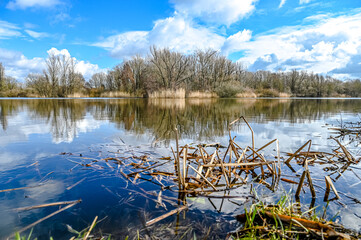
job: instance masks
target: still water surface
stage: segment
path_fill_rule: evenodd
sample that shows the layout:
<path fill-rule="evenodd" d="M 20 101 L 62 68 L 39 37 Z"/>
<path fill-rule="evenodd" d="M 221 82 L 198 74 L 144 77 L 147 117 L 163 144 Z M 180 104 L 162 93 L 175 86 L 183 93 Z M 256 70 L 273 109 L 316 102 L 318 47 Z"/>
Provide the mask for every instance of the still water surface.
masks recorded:
<path fill-rule="evenodd" d="M 58 206 L 21 212 L 14 211 L 16 208 L 54 202 L 82 199 L 82 203 L 35 226 L 34 233 L 40 239 L 48 239 L 50 235 L 57 239 L 67 239 L 75 235 L 68 231 L 66 224 L 77 230 L 85 229 L 97 215 L 100 219 L 107 217 L 98 226 L 95 232 L 111 233 L 118 238 L 136 235 L 143 227 L 144 222 L 175 208 L 167 204 L 167 210 L 155 204 L 160 187 L 156 185 L 147 183 L 129 184 L 124 177 L 106 165 L 96 164 L 91 168 L 80 166 L 81 157 L 99 159 L 111 156 L 128 157 L 145 155 L 154 159 L 171 156 L 170 147 L 175 145 L 173 129 L 176 125 L 180 132 L 181 144 L 194 143 L 219 143 L 228 145 L 228 123 L 240 116 L 245 116 L 254 129 L 257 148 L 276 138 L 278 138 L 282 152 L 293 152 L 308 140 L 312 138 L 314 151 L 328 151 L 336 144 L 328 138 L 333 135 L 328 128 L 332 125 L 338 126 L 341 121 L 360 121 L 361 99 L 273 99 L 191 100 L 99 99 L 0 99 L 0 190 L 42 184 L 38 187 L 8 192 L 0 192 L 0 239 L 6 238 L 17 230 L 57 210 Z M 169 217 L 158 224 L 147 233 L 143 231 L 143 235 L 154 235 L 164 238 L 176 238 L 206 235 L 211 227 L 212 238 L 224 238 L 228 231 L 235 230 L 238 226 L 232 216 L 242 213 L 251 202 L 246 199 L 248 189 L 242 187 L 231 194 L 242 197 L 233 201 L 216 199 L 198 198 L 188 198 L 192 205 L 185 215 Z M 361 206 L 341 198 L 341 204 L 331 203 L 328 209 L 328 216 L 338 214 L 336 218 L 347 227 L 357 230 L 361 229 Z M 348 170 L 335 184 L 336 188 L 361 200 L 361 185 L 355 175 Z M 233 127 L 232 133 L 239 145 L 250 145 L 251 135 L 244 123 Z M 289 191 L 290 187 L 281 185 L 277 195 L 258 189 L 260 196 L 267 201 L 277 200 L 278 195 Z M 310 171 L 317 184 L 322 185 L 323 175 L 317 175 L 321 169 L 315 167 Z M 349 146 L 355 155 L 359 156 L 359 143 L 353 142 Z M 139 193 L 139 187 L 156 195 L 148 198 Z M 320 196 L 316 202 L 320 212 L 325 204 Z M 163 193 L 170 197 L 178 197 L 174 192 Z M 360 166 L 352 170 L 361 176 Z M 309 199 L 304 196 L 303 201 L 308 204 Z M 78 185 L 71 187 L 81 180 Z"/>

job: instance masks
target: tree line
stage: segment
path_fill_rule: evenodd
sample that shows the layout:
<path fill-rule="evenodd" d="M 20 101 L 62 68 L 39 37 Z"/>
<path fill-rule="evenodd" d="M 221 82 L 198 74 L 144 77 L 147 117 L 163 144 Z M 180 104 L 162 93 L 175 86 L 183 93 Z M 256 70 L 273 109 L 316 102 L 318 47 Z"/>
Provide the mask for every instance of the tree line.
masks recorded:
<path fill-rule="evenodd" d="M 0 95 L 5 96 L 27 96 L 32 95 L 48 97 L 66 97 L 75 93 L 81 93 L 87 96 L 100 96 L 107 92 L 125 92 L 135 96 L 147 96 L 154 91 L 184 89 L 188 92 L 196 91 L 217 93 L 221 97 L 233 97 L 240 93 L 254 93 L 258 96 L 271 97 L 278 96 L 283 93 L 293 96 L 306 97 L 346 96 L 355 97 L 361 97 L 361 79 L 342 81 L 332 77 L 310 72 L 293 70 L 288 72 L 273 72 L 261 70 L 256 72 L 249 71 L 240 63 L 231 61 L 217 51 L 209 49 L 204 51 L 198 50 L 191 54 L 184 54 L 170 50 L 166 48 L 160 49 L 152 46 L 148 56 L 144 57 L 137 55 L 128 60 L 122 62 L 106 72 L 95 73 L 87 82 L 76 69 L 76 63 L 74 59 L 68 56 L 50 54 L 46 60 L 46 67 L 41 74 L 37 73 L 30 73 L 22 84 L 10 77 L 5 76 L 3 66 L 0 62 Z"/>

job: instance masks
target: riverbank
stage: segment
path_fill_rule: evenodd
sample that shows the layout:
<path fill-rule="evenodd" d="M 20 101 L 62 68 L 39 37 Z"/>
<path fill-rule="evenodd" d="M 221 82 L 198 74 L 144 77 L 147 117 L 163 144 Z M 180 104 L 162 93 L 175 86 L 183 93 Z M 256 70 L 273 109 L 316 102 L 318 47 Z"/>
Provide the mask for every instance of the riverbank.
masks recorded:
<path fill-rule="evenodd" d="M 344 94 L 334 94 L 327 96 L 309 97 L 311 96 L 294 95 L 284 92 L 279 92 L 273 89 L 266 89 L 255 91 L 251 89 L 247 89 L 243 91 L 239 92 L 235 92 L 230 94 L 224 92 L 222 93 L 218 92 L 206 91 L 187 91 L 184 89 L 178 89 L 176 90 L 163 90 L 155 91 L 147 93 L 140 92 L 132 93 L 121 91 L 88 92 L 77 92 L 60 98 L 136 98 L 165 99 L 182 99 L 186 98 L 195 99 L 227 98 L 297 98 L 341 98 L 350 98 L 352 97 Z M 17 90 L 13 91 L 4 92 L 0 93 L 0 98 L 50 98 L 48 97 L 39 95 L 25 90 L 23 91 Z"/>

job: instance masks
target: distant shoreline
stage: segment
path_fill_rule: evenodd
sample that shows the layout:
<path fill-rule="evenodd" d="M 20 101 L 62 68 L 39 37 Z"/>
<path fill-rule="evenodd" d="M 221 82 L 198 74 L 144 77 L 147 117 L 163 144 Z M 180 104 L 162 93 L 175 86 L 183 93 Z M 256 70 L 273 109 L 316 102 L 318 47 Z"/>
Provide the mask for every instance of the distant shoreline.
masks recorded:
<path fill-rule="evenodd" d="M 0 97 L 0 100 L 7 100 L 20 99 L 18 100 L 27 99 L 32 99 L 47 100 L 45 99 L 53 100 L 60 99 L 58 100 L 65 99 L 137 99 L 158 100 L 181 100 L 185 99 L 189 100 L 196 99 L 215 99 L 219 100 L 242 99 L 262 100 L 267 99 L 273 99 L 278 100 L 276 99 L 287 100 L 297 100 L 308 99 L 310 100 L 315 99 L 313 100 L 321 99 L 319 100 L 325 99 L 323 100 L 332 99 L 346 99 L 344 100 L 351 99 L 361 99 L 361 97 L 239 97 L 221 98 L 217 97 L 209 98 L 197 98 L 193 97 L 189 98 L 190 97 L 180 98 L 170 98 L 160 97 L 156 98 L 136 97 Z"/>

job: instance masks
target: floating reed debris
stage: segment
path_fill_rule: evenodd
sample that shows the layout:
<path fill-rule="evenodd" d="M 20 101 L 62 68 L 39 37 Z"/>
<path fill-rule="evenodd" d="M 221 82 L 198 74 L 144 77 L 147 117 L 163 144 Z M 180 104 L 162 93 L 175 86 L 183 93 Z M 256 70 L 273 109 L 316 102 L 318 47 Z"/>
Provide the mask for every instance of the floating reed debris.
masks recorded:
<path fill-rule="evenodd" d="M 331 175 L 335 173 L 341 174 L 348 169 L 349 165 L 357 162 L 350 152 L 336 139 L 338 147 L 329 152 L 312 151 L 312 140 L 309 140 L 293 153 L 287 153 L 288 157 L 283 161 L 292 171 L 296 173 L 290 164 L 294 162 L 305 167 L 301 177 L 291 180 L 282 176 L 281 165 L 281 159 L 278 139 L 274 139 L 260 147 L 256 148 L 254 132 L 247 120 L 242 116 L 230 122 L 228 127 L 229 139 L 227 147 L 217 143 L 207 144 L 187 144 L 183 146 L 179 146 L 179 133 L 177 128 L 174 129 L 176 137 L 175 142 L 175 149 L 171 148 L 173 157 L 163 157 L 158 160 L 152 159 L 145 155 L 139 157 L 133 156 L 129 158 L 115 157 L 107 157 L 87 163 L 82 161 L 81 166 L 100 168 L 94 166 L 94 162 L 105 162 L 112 161 L 118 165 L 116 173 L 123 176 L 129 182 L 136 184 L 138 179 L 148 181 L 160 186 L 162 190 L 166 189 L 179 192 L 194 196 L 232 189 L 251 182 L 263 185 L 272 191 L 276 191 L 280 180 L 293 185 L 298 185 L 295 195 L 298 198 L 304 185 L 305 177 L 313 199 L 317 197 L 308 165 L 321 164 L 328 164 L 324 171 L 332 169 Z M 245 122 L 252 136 L 250 145 L 242 146 L 236 143 L 231 133 L 232 126 L 241 121 Z M 173 161 L 174 165 L 174 171 L 157 170 L 163 165 L 168 164 Z M 274 151 L 270 146 L 276 146 L 276 156 L 268 154 Z M 84 180 L 83 178 L 67 189 L 70 189 Z M 338 167 L 339 162 L 345 166 Z M 175 181 L 178 186 L 172 185 Z M 331 184 L 327 183 L 333 189 Z"/>
<path fill-rule="evenodd" d="M 356 159 L 346 148 L 338 139 L 331 138 L 336 141 L 339 146 L 338 148 L 332 149 L 332 152 L 311 151 L 312 141 L 310 140 L 300 147 L 296 152 L 292 153 L 286 153 L 290 157 L 283 163 L 289 164 L 292 159 L 295 159 L 298 164 L 303 165 L 307 160 L 309 164 L 318 163 L 322 164 L 329 163 L 329 164 L 348 163 L 357 164 L 360 159 L 356 160 Z M 302 151 L 308 144 L 308 151 Z M 340 148 L 342 152 L 339 151 Z"/>
<path fill-rule="evenodd" d="M 178 133 L 176 129 L 176 142 L 178 153 L 173 153 L 175 170 L 177 178 L 173 180 L 178 181 L 179 190 L 197 193 L 204 191 L 211 187 L 214 190 L 229 189 L 238 184 L 238 180 L 242 184 L 247 183 L 244 181 L 250 173 L 254 178 L 259 178 L 263 184 L 273 187 L 277 185 L 281 172 L 280 157 L 277 138 L 266 144 L 259 149 L 255 149 L 255 144 L 254 131 L 246 119 L 243 116 L 229 123 L 229 144 L 225 147 L 226 151 L 222 152 L 219 144 L 206 144 L 194 146 L 181 146 L 179 151 L 178 141 Z M 246 124 L 251 132 L 252 138 L 251 146 L 241 147 L 235 142 L 231 135 L 231 126 L 242 119 Z M 266 159 L 261 151 L 266 149 L 274 143 L 276 143 L 277 149 L 277 161 Z M 270 177 L 272 178 L 272 184 L 267 183 L 265 180 Z M 208 154 L 209 148 L 214 154 Z M 182 170 L 180 172 L 180 165 Z"/>
<path fill-rule="evenodd" d="M 167 213 L 162 215 L 158 217 L 153 219 L 146 222 L 146 226 L 150 226 L 170 216 L 180 212 L 188 208 L 188 206 L 182 206 L 178 208 L 168 212 Z"/>
<path fill-rule="evenodd" d="M 39 185 L 31 186 L 23 187 L 15 188 L 0 190 L 0 194 L 2 192 L 7 192 L 21 190 L 33 188 L 39 187 L 43 185 L 44 184 L 37 184 Z"/>
<path fill-rule="evenodd" d="M 81 200 L 78 200 L 74 202 L 46 216 L 23 228 L 17 231 L 18 235 L 19 234 L 31 228 L 47 219 L 58 214 L 59 213 L 68 209 L 72 207 L 81 202 Z M 12 235 L 7 238 L 11 238 L 15 236 L 15 234 Z"/>
<path fill-rule="evenodd" d="M 24 207 L 13 209 L 16 211 L 21 212 L 19 211 L 24 211 L 36 209 L 41 208 L 53 206 L 66 205 L 68 205 L 81 202 L 80 198 L 79 200 L 69 201 L 56 202 L 52 203 L 38 205 L 26 207 Z"/>
<path fill-rule="evenodd" d="M 87 178 L 85 177 L 83 178 L 72 185 L 66 188 L 66 190 L 69 190 L 73 188 L 82 182 Z"/>
<path fill-rule="evenodd" d="M 361 121 L 357 121 L 353 122 L 341 122 L 341 124 L 340 125 L 336 127 L 331 127 L 327 129 L 334 131 L 333 132 L 339 135 L 334 137 L 336 138 L 343 138 L 347 136 L 349 136 L 351 139 L 352 140 L 360 139 L 361 133 Z M 359 117 L 361 120 L 360 116 Z"/>

